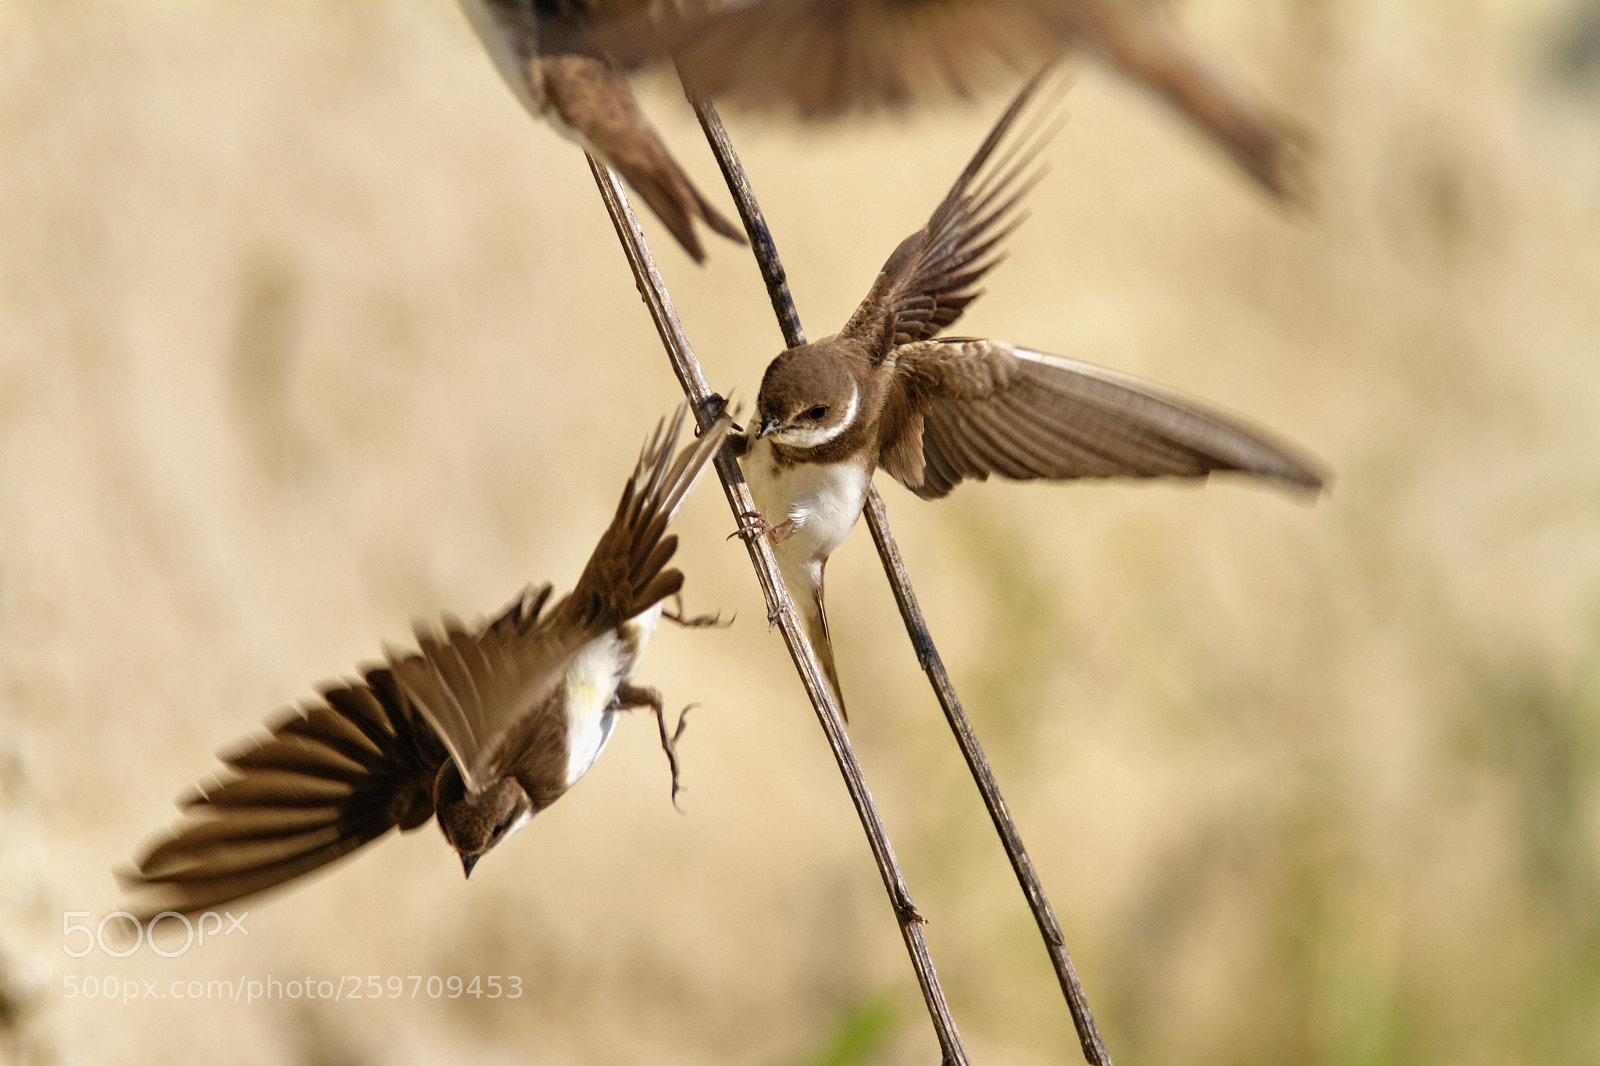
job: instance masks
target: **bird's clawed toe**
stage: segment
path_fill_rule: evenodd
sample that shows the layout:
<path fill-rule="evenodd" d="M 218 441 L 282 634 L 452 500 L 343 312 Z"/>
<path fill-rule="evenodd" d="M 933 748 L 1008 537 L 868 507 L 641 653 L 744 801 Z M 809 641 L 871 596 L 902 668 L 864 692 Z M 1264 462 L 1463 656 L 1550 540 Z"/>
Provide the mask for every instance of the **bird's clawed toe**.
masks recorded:
<path fill-rule="evenodd" d="M 685 628 L 704 628 L 711 627 L 726 628 L 732 625 L 733 619 L 723 622 L 720 617 L 720 612 L 690 616 L 686 614 L 681 594 L 673 596 L 675 607 L 673 611 L 663 610 L 663 618 Z"/>
<path fill-rule="evenodd" d="M 662 748 L 668 759 L 672 782 L 671 800 L 675 808 L 684 813 L 676 798 L 682 789 L 680 782 L 680 765 L 675 747 L 686 727 L 686 717 L 689 711 L 700 705 L 692 703 L 684 707 L 679 713 L 677 724 L 670 736 L 667 731 L 663 707 L 659 703 L 652 708 L 657 719 Z"/>

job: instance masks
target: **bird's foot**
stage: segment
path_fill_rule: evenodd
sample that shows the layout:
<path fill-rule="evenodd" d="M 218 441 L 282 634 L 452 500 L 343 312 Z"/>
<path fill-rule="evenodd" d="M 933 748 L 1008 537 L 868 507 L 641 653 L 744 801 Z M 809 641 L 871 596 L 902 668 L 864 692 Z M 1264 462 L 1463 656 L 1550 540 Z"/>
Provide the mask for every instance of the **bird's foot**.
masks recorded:
<path fill-rule="evenodd" d="M 700 404 L 698 409 L 704 425 L 710 425 L 725 414 L 731 417 L 737 414 L 737 407 L 730 408 L 728 401 L 721 394 L 712 393 Z M 729 451 L 736 460 L 741 458 L 749 451 L 750 439 L 737 421 L 732 421 L 724 442 L 724 448 Z"/>
<path fill-rule="evenodd" d="M 669 736 L 665 722 L 664 702 L 659 691 L 651 687 L 634 685 L 629 681 L 618 686 L 614 701 L 616 708 L 624 710 L 648 708 L 656 718 L 663 750 L 667 757 L 672 781 L 671 799 L 675 808 L 682 812 L 677 803 L 677 795 L 681 791 L 680 776 L 680 765 L 676 750 L 676 743 L 686 728 L 686 715 L 696 704 L 689 705 L 680 712 L 675 730 Z"/>
<path fill-rule="evenodd" d="M 713 423 L 725 413 L 732 415 L 737 411 L 730 411 L 728 401 L 719 393 L 711 393 L 699 404 L 699 410 L 706 424 Z M 743 432 L 743 428 L 734 422 L 734 428 Z"/>
<path fill-rule="evenodd" d="M 773 537 L 781 527 L 772 525 L 759 511 L 746 511 L 740 513 L 738 517 L 739 527 L 725 539 L 741 537 L 748 541 L 763 536 Z M 784 524 L 791 527 L 788 533 L 783 533 L 784 538 L 794 531 L 792 520 Z"/>
<path fill-rule="evenodd" d="M 748 511 L 739 514 L 740 525 L 734 534 L 730 534 L 729 539 L 735 536 L 742 536 L 748 539 L 765 535 L 774 544 L 781 543 L 795 533 L 797 526 L 793 519 L 788 519 L 774 526 L 761 512 Z"/>
<path fill-rule="evenodd" d="M 733 619 L 723 623 L 719 613 L 687 616 L 680 593 L 673 597 L 675 611 L 662 610 L 664 618 L 684 628 L 696 628 L 717 627 L 726 628 L 732 624 Z"/>
<path fill-rule="evenodd" d="M 668 735 L 663 708 L 658 704 L 653 710 L 657 719 L 662 748 L 667 757 L 672 779 L 671 799 L 674 807 L 681 813 L 685 813 L 676 800 L 681 789 L 680 780 L 680 766 L 675 745 L 686 728 L 686 717 L 689 711 L 699 705 L 691 703 L 679 712 L 677 724 L 670 736 Z"/>
<path fill-rule="evenodd" d="M 927 919 L 921 915 L 909 897 L 904 897 L 894 902 L 895 911 L 900 922 L 903 926 L 928 924 Z"/>

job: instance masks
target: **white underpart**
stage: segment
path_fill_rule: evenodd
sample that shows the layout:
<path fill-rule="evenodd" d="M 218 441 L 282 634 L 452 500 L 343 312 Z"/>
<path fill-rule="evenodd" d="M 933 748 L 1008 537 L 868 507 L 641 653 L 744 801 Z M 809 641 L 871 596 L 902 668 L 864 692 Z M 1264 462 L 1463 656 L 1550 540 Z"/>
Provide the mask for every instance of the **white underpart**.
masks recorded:
<path fill-rule="evenodd" d="M 569 667 L 565 678 L 568 721 L 568 756 L 566 784 L 569 789 L 590 769 L 609 740 L 616 716 L 612 703 L 618 686 L 632 677 L 638 661 L 615 633 L 608 633 L 588 643 Z M 662 606 L 658 604 L 625 624 L 636 633 L 638 651 L 642 652 L 661 620 Z"/>
<path fill-rule="evenodd" d="M 822 563 L 841 544 L 861 514 L 869 479 L 866 467 L 859 462 L 778 464 L 768 437 L 755 442 L 745 460 L 745 475 L 756 504 L 765 518 L 775 526 L 787 521 L 793 523 L 793 532 L 772 546 L 792 595 L 798 598 L 802 591 L 814 593 L 821 581 Z"/>

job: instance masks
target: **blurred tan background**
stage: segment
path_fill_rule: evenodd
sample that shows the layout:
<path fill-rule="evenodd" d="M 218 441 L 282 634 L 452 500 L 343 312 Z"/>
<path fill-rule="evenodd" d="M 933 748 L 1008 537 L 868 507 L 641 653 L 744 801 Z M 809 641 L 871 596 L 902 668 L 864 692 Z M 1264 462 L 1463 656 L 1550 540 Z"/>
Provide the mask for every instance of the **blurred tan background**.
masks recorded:
<path fill-rule="evenodd" d="M 62 1063 L 929 1063 L 937 1056 L 884 895 L 825 745 L 762 606 L 720 493 L 702 487 L 680 521 L 689 607 L 739 615 L 728 631 L 661 634 L 643 673 L 675 704 L 702 702 L 684 739 L 686 816 L 675 813 L 651 722 L 627 720 L 589 778 L 465 881 L 435 828 L 383 843 L 322 878 L 248 908 L 247 931 L 171 958 L 64 955 L 63 913 L 115 910 L 112 869 L 172 818 L 171 797 L 214 769 L 213 751 L 437 612 L 489 613 L 531 579 L 571 586 L 648 428 L 678 395 L 579 152 L 521 113 L 449 0 L 130 3 L 12 0 L 0 5 L 0 1061 Z M 1195 37 L 1316 135 L 1319 210 L 1289 217 L 1160 106 L 1093 66 L 1082 69 L 1030 219 L 961 328 L 1149 376 L 1246 413 L 1320 455 L 1337 477 L 1316 505 L 1224 478 L 1205 488 L 975 484 L 932 506 L 880 479 L 926 611 L 1052 896 L 1113 1055 L 1122 1063 L 1591 1063 L 1600 1060 L 1600 95 L 1595 8 L 1575 4 L 1196 0 L 1184 12 Z M 855 739 L 906 869 L 959 1024 L 978 1063 L 1075 1062 L 1075 1039 L 1031 920 L 906 642 L 864 529 L 829 568 L 830 599 Z M 812 131 L 731 118 L 813 336 L 838 328 L 894 244 L 923 221 L 1004 102 L 1001 97 L 904 120 Z M 749 400 L 779 339 L 750 259 L 724 242 L 696 269 L 650 220 L 645 226 L 712 382 Z M 521 976 L 521 1000 L 105 1002 L 84 983 L 451 974 Z M 644 105 L 713 200 L 728 203 L 686 104 L 660 77 L 643 83 Z"/>

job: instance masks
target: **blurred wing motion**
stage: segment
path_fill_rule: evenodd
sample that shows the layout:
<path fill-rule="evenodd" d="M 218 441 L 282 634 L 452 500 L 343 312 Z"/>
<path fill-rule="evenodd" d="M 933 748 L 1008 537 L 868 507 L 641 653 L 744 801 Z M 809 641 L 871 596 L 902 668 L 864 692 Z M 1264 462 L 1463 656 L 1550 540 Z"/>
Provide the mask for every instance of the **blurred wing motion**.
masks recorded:
<path fill-rule="evenodd" d="M 897 370 L 913 410 L 901 425 L 899 442 L 884 442 L 883 468 L 924 499 L 942 498 L 965 478 L 984 480 L 991 474 L 1018 480 L 1123 477 L 1203 477 L 1214 471 L 1236 471 L 1316 490 L 1324 480 L 1306 461 L 1244 424 L 1156 386 L 1084 363 L 1043 354 L 995 341 L 948 338 L 910 346 L 897 353 Z"/>
<path fill-rule="evenodd" d="M 1075 50 L 1088 51 L 1168 101 L 1277 196 L 1294 197 L 1301 181 L 1298 139 L 1271 111 L 1199 56 L 1164 7 L 1154 0 L 732 0 L 603 26 L 595 34 L 600 44 L 627 66 L 670 53 L 689 91 L 750 109 L 791 111 L 805 118 L 832 118 L 852 111 L 904 106 L 941 93 L 965 97 L 1018 73 L 1029 74 Z"/>

